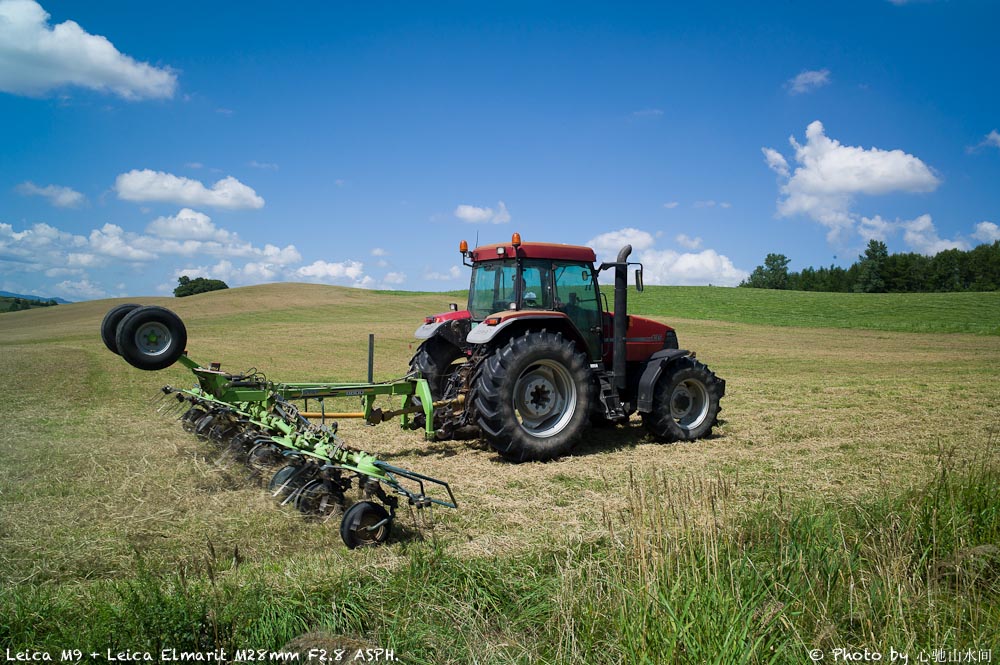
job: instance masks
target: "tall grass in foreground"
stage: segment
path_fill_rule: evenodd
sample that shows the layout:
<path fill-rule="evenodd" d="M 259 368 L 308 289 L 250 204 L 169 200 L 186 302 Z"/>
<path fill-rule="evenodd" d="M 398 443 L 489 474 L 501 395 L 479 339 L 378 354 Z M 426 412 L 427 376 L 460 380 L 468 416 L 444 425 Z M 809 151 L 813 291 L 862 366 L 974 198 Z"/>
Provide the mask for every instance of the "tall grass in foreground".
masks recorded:
<path fill-rule="evenodd" d="M 887 653 L 890 647 L 916 656 L 937 649 L 998 649 L 1000 640 L 1000 467 L 991 447 L 989 455 L 962 464 L 943 453 L 932 482 L 903 496 L 880 496 L 852 506 L 770 497 L 750 513 L 730 509 L 729 497 L 739 488 L 737 479 L 671 481 L 657 474 L 634 478 L 624 510 L 606 515 L 607 533 L 596 540 L 507 558 L 462 560 L 429 543 L 401 546 L 402 566 L 358 577 L 332 571 L 329 577 L 302 580 L 243 563 L 238 552 L 219 555 L 210 547 L 203 564 L 167 573 L 150 571 L 139 562 L 133 579 L 51 587 L 18 585 L 0 592 L 0 644 L 20 648 L 143 649 L 276 648 L 312 628 L 364 639 L 391 649 L 406 663 L 478 662 L 617 663 L 804 663 L 808 649 L 864 648 Z"/>

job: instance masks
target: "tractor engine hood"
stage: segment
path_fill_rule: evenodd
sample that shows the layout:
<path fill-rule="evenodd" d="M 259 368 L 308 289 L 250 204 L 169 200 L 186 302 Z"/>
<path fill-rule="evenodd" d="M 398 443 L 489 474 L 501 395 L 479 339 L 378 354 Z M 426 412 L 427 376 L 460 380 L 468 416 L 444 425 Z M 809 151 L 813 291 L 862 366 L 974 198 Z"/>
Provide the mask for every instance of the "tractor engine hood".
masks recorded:
<path fill-rule="evenodd" d="M 458 311 L 449 311 L 444 313 L 427 316 L 424 323 L 414 333 L 415 338 L 420 339 L 427 339 L 434 335 L 438 328 L 447 322 L 467 320 L 472 319 L 472 313 L 468 310 L 460 310 Z"/>

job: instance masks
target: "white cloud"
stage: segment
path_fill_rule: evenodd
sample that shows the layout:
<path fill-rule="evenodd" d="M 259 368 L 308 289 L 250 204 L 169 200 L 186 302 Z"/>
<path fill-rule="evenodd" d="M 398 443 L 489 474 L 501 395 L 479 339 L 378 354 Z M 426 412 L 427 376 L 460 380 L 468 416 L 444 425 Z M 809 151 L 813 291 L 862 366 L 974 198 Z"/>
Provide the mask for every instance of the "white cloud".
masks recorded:
<path fill-rule="evenodd" d="M 423 276 L 424 279 L 432 281 L 448 281 L 455 280 L 461 277 L 462 273 L 458 265 L 452 265 L 447 272 L 430 271 L 426 272 Z"/>
<path fill-rule="evenodd" d="M 775 171 L 779 176 L 787 177 L 790 175 L 789 168 L 787 161 L 783 155 L 772 148 L 765 147 L 761 149 L 765 156 L 768 167 Z"/>
<path fill-rule="evenodd" d="M 322 260 L 318 260 L 309 265 L 298 268 L 294 273 L 296 277 L 311 281 L 330 282 L 356 280 L 363 277 L 363 263 L 351 260 L 333 263 Z"/>
<path fill-rule="evenodd" d="M 883 219 L 881 216 L 877 215 L 871 218 L 862 217 L 858 227 L 858 231 L 862 238 L 867 242 L 871 240 L 879 240 L 884 242 L 899 226 L 899 222 L 893 222 Z"/>
<path fill-rule="evenodd" d="M 35 0 L 0 0 L 0 90 L 14 94 L 36 96 L 64 86 L 78 86 L 103 92 L 110 92 L 128 100 L 173 97 L 177 86 L 177 75 L 170 68 L 158 68 L 123 54 L 105 37 L 88 33 L 72 19 L 53 26 L 49 24 L 49 15 Z"/>
<path fill-rule="evenodd" d="M 933 255 L 948 249 L 968 249 L 968 243 L 960 239 L 946 240 L 939 238 L 930 215 L 924 214 L 913 220 L 902 222 L 901 225 L 904 230 L 904 242 L 915 251 L 927 255 Z"/>
<path fill-rule="evenodd" d="M 675 201 L 671 201 L 671 202 L 664 203 L 663 206 L 666 209 L 673 209 L 679 206 L 679 202 Z"/>
<path fill-rule="evenodd" d="M 655 242 L 654 237 L 648 232 L 630 227 L 602 234 L 585 243 L 596 251 L 599 257 L 605 257 L 605 260 L 612 261 L 616 260 L 619 250 L 628 244 L 632 246 L 634 252 L 651 248 Z"/>
<path fill-rule="evenodd" d="M 17 191 L 23 195 L 28 196 L 42 196 L 48 199 L 53 206 L 67 208 L 77 208 L 83 206 L 87 201 L 84 195 L 68 187 L 53 185 L 48 185 L 44 187 L 39 187 L 29 180 L 17 186 Z"/>
<path fill-rule="evenodd" d="M 716 201 L 712 200 L 702 200 L 700 201 L 696 201 L 693 203 L 693 207 L 698 208 L 711 208 L 716 206 Z"/>
<path fill-rule="evenodd" d="M 830 83 L 830 71 L 826 68 L 819 70 L 809 70 L 803 71 L 791 79 L 786 82 L 786 86 L 789 90 L 789 94 L 796 95 L 813 91 Z"/>
<path fill-rule="evenodd" d="M 993 147 L 1000 148 L 1000 133 L 995 129 L 993 129 L 985 136 L 981 142 L 974 146 L 969 147 L 966 149 L 968 153 L 973 153 L 985 147 Z"/>
<path fill-rule="evenodd" d="M 230 242 L 235 240 L 235 235 L 225 230 L 215 227 L 208 215 L 188 208 L 183 208 L 176 215 L 159 217 L 148 225 L 146 231 L 155 236 L 167 239 L 192 240 L 214 240 L 218 242 Z"/>
<path fill-rule="evenodd" d="M 644 265 L 644 281 L 648 284 L 690 285 L 704 285 L 735 286 L 748 277 L 748 273 L 735 267 L 729 258 L 709 249 L 696 253 L 680 253 L 670 250 L 651 250 L 643 253 L 638 257 Z"/>
<path fill-rule="evenodd" d="M 380 257 L 387 256 L 388 252 L 384 249 L 379 247 L 376 247 L 371 250 L 371 255 Z"/>
<path fill-rule="evenodd" d="M 185 164 L 186 167 L 191 169 L 195 169 L 195 170 L 204 168 L 204 164 L 200 162 L 189 162 Z"/>
<path fill-rule="evenodd" d="M 497 224 L 508 223 L 511 217 L 504 202 L 499 200 L 496 210 L 489 208 L 483 208 L 465 204 L 461 204 L 457 206 L 454 212 L 455 217 L 469 223 L 492 223 Z"/>
<path fill-rule="evenodd" d="M 153 260 L 157 257 L 155 253 L 135 247 L 131 242 L 131 238 L 127 237 L 123 229 L 115 224 L 106 224 L 100 229 L 92 230 L 89 237 L 89 247 L 98 254 L 127 261 L 142 262 Z"/>
<path fill-rule="evenodd" d="M 1000 228 L 997 224 L 987 221 L 982 221 L 975 226 L 976 230 L 972 236 L 975 239 L 985 243 L 991 243 L 1000 240 Z"/>
<path fill-rule="evenodd" d="M 99 286 L 86 279 L 74 281 L 67 280 L 59 283 L 54 287 L 56 295 L 72 300 L 93 299 L 107 297 L 108 293 Z"/>
<path fill-rule="evenodd" d="M 748 277 L 748 273 L 735 267 L 729 258 L 709 249 L 696 253 L 681 253 L 671 250 L 658 250 L 654 248 L 655 238 L 647 232 L 632 227 L 602 234 L 590 240 L 587 245 L 595 249 L 598 255 L 598 261 L 616 261 L 619 250 L 626 244 L 631 244 L 634 250 L 629 259 L 643 263 L 645 282 L 649 284 L 694 285 L 711 284 L 725 286 L 734 286 Z M 676 240 L 683 238 L 693 242 L 689 237 L 681 235 Z M 700 246 L 701 239 L 696 239 Z"/>
<path fill-rule="evenodd" d="M 275 163 L 265 162 L 259 162 L 255 160 L 251 160 L 248 164 L 249 167 L 265 170 L 278 170 L 279 166 Z"/>
<path fill-rule="evenodd" d="M 685 234 L 680 234 L 675 237 L 675 242 L 679 245 L 687 249 L 697 249 L 701 247 L 702 242 L 702 238 L 698 237 L 693 238 Z"/>
<path fill-rule="evenodd" d="M 903 231 L 903 241 L 909 250 L 928 255 L 933 255 L 941 251 L 949 249 L 969 249 L 969 244 L 959 237 L 952 240 L 940 239 L 930 214 L 924 214 L 912 220 L 887 220 L 877 215 L 871 218 L 862 217 L 858 227 L 859 234 L 866 242 L 872 240 L 879 240 L 884 242 L 901 230 Z M 977 230 L 982 225 L 977 225 Z"/>
<path fill-rule="evenodd" d="M 805 145 L 799 144 L 793 136 L 788 139 L 795 151 L 796 170 L 789 176 L 788 164 L 770 149 L 763 149 L 768 165 L 787 181 L 781 185 L 780 192 L 783 197 L 778 203 L 779 216 L 806 215 L 828 228 L 828 241 L 841 243 L 855 226 L 858 217 L 850 210 L 854 197 L 860 194 L 875 195 L 897 192 L 931 192 L 941 183 L 927 165 L 916 157 L 897 149 L 889 151 L 873 147 L 869 149 L 842 145 L 839 141 L 826 137 L 822 122 L 814 121 L 807 128 Z"/>
<path fill-rule="evenodd" d="M 265 202 L 253 189 L 231 176 L 221 179 L 209 189 L 199 181 L 149 169 L 143 169 L 121 174 L 116 178 L 115 189 L 120 199 L 132 201 L 157 201 L 174 203 L 187 206 L 206 206 L 231 209 L 258 209 L 263 207 Z"/>
<path fill-rule="evenodd" d="M 383 284 L 394 285 L 404 284 L 406 281 L 406 277 L 405 273 L 399 272 L 388 272 L 383 279 Z"/>

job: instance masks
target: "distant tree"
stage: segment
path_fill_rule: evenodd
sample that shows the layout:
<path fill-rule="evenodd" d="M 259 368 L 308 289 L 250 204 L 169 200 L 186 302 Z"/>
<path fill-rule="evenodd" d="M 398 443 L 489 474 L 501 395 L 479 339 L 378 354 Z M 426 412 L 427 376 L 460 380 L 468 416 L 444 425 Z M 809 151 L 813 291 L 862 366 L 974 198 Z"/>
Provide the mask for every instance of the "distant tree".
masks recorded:
<path fill-rule="evenodd" d="M 185 275 L 178 278 L 178 285 L 174 290 L 175 297 L 183 297 L 201 293 L 225 289 L 229 288 L 227 284 L 220 280 L 199 277 L 192 279 Z"/>
<path fill-rule="evenodd" d="M 769 253 L 765 259 L 764 265 L 756 267 L 748 279 L 740 285 L 752 288 L 785 289 L 789 288 L 789 278 L 788 269 L 789 259 L 783 254 Z"/>
<path fill-rule="evenodd" d="M 857 281 L 853 285 L 854 292 L 869 293 L 881 293 L 887 291 L 883 275 L 888 258 L 888 250 L 886 244 L 879 240 L 871 239 L 863 255 L 859 256 Z"/>

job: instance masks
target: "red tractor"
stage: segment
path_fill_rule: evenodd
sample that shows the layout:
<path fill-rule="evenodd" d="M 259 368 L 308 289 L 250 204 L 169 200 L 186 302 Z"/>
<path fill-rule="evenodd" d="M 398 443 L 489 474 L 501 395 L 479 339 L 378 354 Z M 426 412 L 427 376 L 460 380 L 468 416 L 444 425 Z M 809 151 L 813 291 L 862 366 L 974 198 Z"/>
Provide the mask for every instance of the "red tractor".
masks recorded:
<path fill-rule="evenodd" d="M 596 253 L 589 247 L 522 241 L 515 232 L 510 243 L 481 246 L 469 251 L 465 240 L 460 245 L 464 265 L 473 268 L 467 308 L 427 317 L 414 336 L 423 340 L 411 361 L 411 369 L 427 380 L 434 399 L 444 404 L 435 410 L 435 426 L 439 439 L 478 431 L 500 455 L 511 461 L 547 460 L 569 452 L 592 423 L 622 423 L 638 410 L 646 429 L 657 439 L 667 441 L 690 440 L 708 436 L 716 423 L 726 384 L 688 351 L 680 349 L 673 328 L 646 318 L 626 315 L 628 265 L 636 265 L 636 289 L 642 290 L 642 264 L 628 264 L 631 246 L 622 247 L 616 261 L 595 267 Z M 598 274 L 607 269 L 615 269 L 614 311 L 599 291 Z"/>

